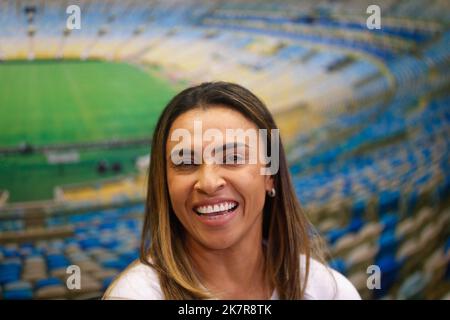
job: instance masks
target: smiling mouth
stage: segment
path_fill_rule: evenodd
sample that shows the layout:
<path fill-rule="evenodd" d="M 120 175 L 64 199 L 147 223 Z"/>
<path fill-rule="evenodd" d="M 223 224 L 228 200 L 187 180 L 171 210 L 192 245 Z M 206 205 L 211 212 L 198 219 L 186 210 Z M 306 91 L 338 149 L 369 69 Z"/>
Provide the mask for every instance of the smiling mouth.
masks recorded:
<path fill-rule="evenodd" d="M 212 205 L 198 206 L 193 209 L 196 214 L 200 216 L 217 216 L 226 214 L 234 211 L 238 208 L 239 204 L 236 202 L 227 201 L 225 202 Z"/>

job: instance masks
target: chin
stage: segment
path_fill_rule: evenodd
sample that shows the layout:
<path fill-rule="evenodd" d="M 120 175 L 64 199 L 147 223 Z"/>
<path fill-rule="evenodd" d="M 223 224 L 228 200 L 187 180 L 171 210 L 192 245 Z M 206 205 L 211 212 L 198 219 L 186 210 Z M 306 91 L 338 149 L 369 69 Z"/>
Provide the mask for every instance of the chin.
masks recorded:
<path fill-rule="evenodd" d="M 208 236 L 201 240 L 202 245 L 207 248 L 213 250 L 222 250 L 227 249 L 231 247 L 237 242 L 236 237 L 210 236 L 209 238 Z"/>

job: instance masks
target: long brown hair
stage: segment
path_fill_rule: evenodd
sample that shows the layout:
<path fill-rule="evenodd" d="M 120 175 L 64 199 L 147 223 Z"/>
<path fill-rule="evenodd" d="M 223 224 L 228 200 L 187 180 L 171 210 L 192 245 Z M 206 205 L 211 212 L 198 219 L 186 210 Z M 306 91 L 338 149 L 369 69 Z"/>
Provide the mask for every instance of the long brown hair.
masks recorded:
<path fill-rule="evenodd" d="M 194 108 L 207 108 L 214 105 L 229 107 L 241 113 L 260 129 L 266 129 L 268 133 L 266 146 L 270 155 L 271 129 L 277 129 L 274 119 L 264 103 L 248 90 L 237 84 L 222 82 L 211 82 L 188 88 L 176 95 L 167 105 L 159 119 L 153 135 L 149 173 L 145 217 L 142 233 L 140 256 L 141 262 L 154 268 L 158 274 L 162 291 L 166 299 L 206 299 L 212 297 L 201 285 L 184 246 L 185 231 L 176 216 L 171 206 L 166 178 L 166 145 L 171 126 L 178 116 Z M 280 137 L 279 144 L 279 170 L 273 177 L 276 194 L 274 198 L 266 197 L 263 213 L 263 237 L 267 245 L 265 253 L 266 270 L 272 286 L 276 288 L 280 299 L 302 299 L 304 295 L 309 272 L 309 262 L 311 257 L 322 260 L 319 247 L 310 239 L 315 232 L 302 210 L 293 188 L 283 146 Z M 303 273 L 300 268 L 300 254 L 304 254 L 307 262 Z"/>

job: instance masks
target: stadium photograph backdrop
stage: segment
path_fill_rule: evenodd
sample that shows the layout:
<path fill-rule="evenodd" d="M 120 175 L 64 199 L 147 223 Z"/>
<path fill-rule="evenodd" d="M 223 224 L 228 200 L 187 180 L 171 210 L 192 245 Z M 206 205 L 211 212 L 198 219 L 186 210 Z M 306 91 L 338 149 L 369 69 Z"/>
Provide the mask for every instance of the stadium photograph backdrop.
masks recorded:
<path fill-rule="evenodd" d="M 184 88 L 207 81 L 226 81 L 238 83 L 256 93 L 273 113 L 285 144 L 296 193 L 309 218 L 327 242 L 330 266 L 347 276 L 364 299 L 450 299 L 450 170 L 449 166 L 450 134 L 450 3 L 444 0 L 424 1 L 369 0 L 301 1 L 234 0 L 230 1 L 181 0 L 176 1 L 104 0 L 63 1 L 59 0 L 0 0 L 0 299 L 97 299 L 120 272 L 137 257 L 144 207 L 151 135 L 160 113 L 171 97 Z M 80 289 L 67 286 L 71 265 L 77 265 L 82 273 Z M 378 272 L 380 283 L 369 281 Z"/>

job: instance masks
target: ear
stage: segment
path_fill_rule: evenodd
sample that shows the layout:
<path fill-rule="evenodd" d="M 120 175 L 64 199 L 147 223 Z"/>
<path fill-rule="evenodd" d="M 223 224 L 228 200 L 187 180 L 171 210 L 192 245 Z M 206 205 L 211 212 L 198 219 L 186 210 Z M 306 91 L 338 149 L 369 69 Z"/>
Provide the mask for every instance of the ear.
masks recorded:
<path fill-rule="evenodd" d="M 271 188 L 274 188 L 274 185 L 273 176 L 271 175 L 266 175 L 264 179 L 265 179 L 265 189 L 267 193 L 269 191 L 273 189 Z"/>

